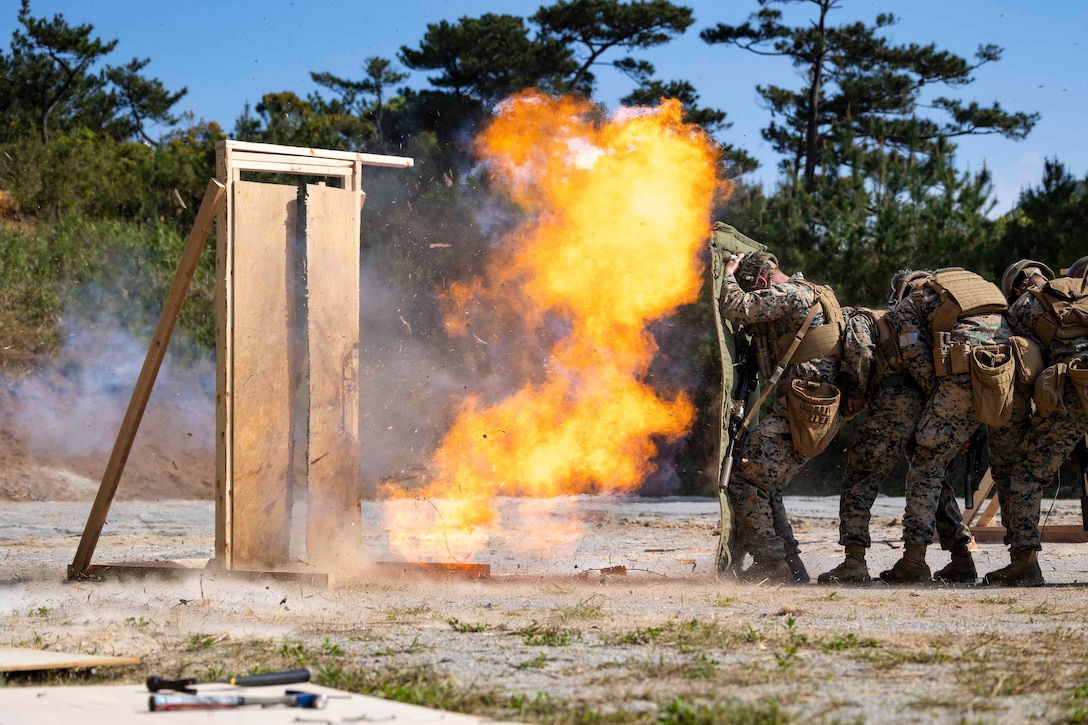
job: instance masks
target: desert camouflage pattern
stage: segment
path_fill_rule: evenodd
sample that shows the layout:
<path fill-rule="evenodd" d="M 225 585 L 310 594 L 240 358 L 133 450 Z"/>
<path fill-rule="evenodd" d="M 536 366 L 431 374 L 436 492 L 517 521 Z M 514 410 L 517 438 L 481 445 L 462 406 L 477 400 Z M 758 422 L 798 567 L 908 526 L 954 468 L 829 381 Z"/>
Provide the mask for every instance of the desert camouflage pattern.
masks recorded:
<path fill-rule="evenodd" d="M 925 398 L 920 388 L 903 372 L 890 370 L 879 380 L 869 380 L 872 359 L 879 341 L 875 324 L 870 316 L 862 313 L 848 317 L 844 345 L 842 382 L 845 396 L 867 399 L 867 415 L 858 428 L 847 454 L 847 462 L 841 485 L 840 502 L 840 545 L 859 544 L 868 549 L 871 545 L 870 531 L 871 511 L 881 486 L 903 455 L 910 455 L 915 431 L 925 407 Z M 944 549 L 967 544 L 970 536 L 963 524 L 954 489 L 946 482 L 941 488 L 936 521 L 937 535 Z"/>
<path fill-rule="evenodd" d="M 749 432 L 736 462 L 728 489 L 729 500 L 735 517 L 734 526 L 739 548 L 761 559 L 781 559 L 799 550 L 782 501 L 782 489 L 801 469 L 809 459 L 798 454 L 792 444 L 787 415 L 788 403 L 781 395 L 768 412 Z M 721 296 L 721 315 L 735 327 L 743 327 L 755 334 L 766 334 L 772 342 L 780 336 L 796 332 L 805 321 L 813 305 L 818 305 L 814 290 L 799 281 L 804 278 L 798 273 L 788 281 L 748 293 L 742 290 L 732 275 L 724 275 Z M 835 384 L 840 361 L 831 356 L 807 361 L 787 367 L 779 385 L 788 385 L 794 378 Z M 822 311 L 817 311 L 812 323 L 814 327 L 824 323 Z"/>
<path fill-rule="evenodd" d="M 1041 550 L 1041 533 L 1039 527 L 1042 499 L 1055 474 L 1088 430 L 1088 418 L 1071 384 L 1067 380 L 1062 395 L 1063 406 L 1046 418 L 1035 416 L 1027 427 L 1009 476 L 995 477 L 995 484 L 1001 503 L 1001 517 L 1006 529 L 1005 542 L 1012 552 L 1028 549 Z M 1008 314 L 1010 324 L 1015 334 L 1035 339 L 1033 333 L 1035 321 L 1046 312 L 1043 303 L 1032 294 L 1024 294 L 1011 305 Z M 1061 341 L 1055 338 L 1045 351 L 1047 364 L 1065 363 L 1088 352 L 1088 336 Z"/>
<path fill-rule="evenodd" d="M 937 513 L 946 486 L 945 473 L 949 464 L 981 424 L 975 416 L 970 373 L 948 375 L 938 379 L 934 368 L 932 349 L 932 320 L 940 302 L 936 293 L 926 287 L 914 292 L 888 313 L 898 336 L 905 367 L 926 396 L 927 402 L 915 432 L 915 450 L 910 460 L 906 484 L 906 507 L 904 515 L 904 542 L 914 544 L 931 544 L 935 540 Z M 995 481 L 1008 476 L 1018 455 L 1020 437 L 1030 415 L 1030 389 L 1023 388 L 1016 391 L 1010 423 L 1000 428 L 987 428 L 991 467 Z M 951 341 L 982 345 L 1006 343 L 1013 332 L 1003 314 L 996 313 L 960 317 L 950 332 Z M 970 536 L 961 521 L 959 539 Z M 952 503 L 958 515 L 958 507 L 953 496 Z"/>

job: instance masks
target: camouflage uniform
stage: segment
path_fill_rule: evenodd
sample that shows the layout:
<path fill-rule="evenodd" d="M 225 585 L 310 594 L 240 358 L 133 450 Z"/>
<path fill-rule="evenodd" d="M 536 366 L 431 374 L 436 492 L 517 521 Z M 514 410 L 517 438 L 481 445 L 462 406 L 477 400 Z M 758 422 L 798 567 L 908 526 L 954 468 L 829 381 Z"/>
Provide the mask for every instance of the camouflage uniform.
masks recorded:
<path fill-rule="evenodd" d="M 952 505 L 958 514 L 953 491 L 944 479 L 947 466 L 981 424 L 976 418 L 970 373 L 951 374 L 937 379 L 933 360 L 932 321 L 940 302 L 937 292 L 921 287 L 900 303 L 889 315 L 899 337 L 900 350 L 906 368 L 923 392 L 928 401 L 915 433 L 915 451 L 911 458 L 907 479 L 903 537 L 906 544 L 928 545 L 934 540 L 939 499 L 950 495 Z M 1023 426 L 1030 413 L 1030 392 L 1023 389 L 1016 391 L 1011 421 L 1000 428 L 987 427 L 991 464 L 996 479 L 1009 470 L 1016 457 Z M 952 343 L 965 342 L 974 345 L 1005 344 L 1013 334 L 1004 316 L 998 312 L 960 317 L 950 332 Z M 954 538 L 959 541 L 969 540 L 970 535 L 961 519 Z"/>
<path fill-rule="evenodd" d="M 1002 520 L 1007 532 L 1006 541 L 1011 551 L 1042 550 L 1039 524 L 1042 494 L 1046 486 L 1052 482 L 1055 474 L 1088 430 L 1088 417 L 1071 383 L 1067 380 L 1064 385 L 1062 397 L 1063 406 L 1045 418 L 1036 415 L 1028 428 L 1009 477 L 994 478 L 1001 504 Z M 1045 312 L 1044 304 L 1032 294 L 1026 292 L 1013 303 L 1008 312 L 1009 322 L 1015 334 L 1035 340 L 1035 323 Z M 1068 340 L 1054 339 L 1044 351 L 1047 365 L 1064 363 L 1088 353 L 1088 337 L 1078 337 Z"/>
<path fill-rule="evenodd" d="M 902 368 L 890 367 L 881 373 L 879 379 L 871 379 L 870 374 L 879 336 L 871 316 L 857 312 L 848 319 L 845 335 L 841 381 L 844 398 L 867 399 L 867 415 L 859 426 L 849 449 L 840 495 L 840 545 L 858 544 L 866 548 L 871 546 L 870 532 L 871 510 L 881 486 L 904 453 L 908 453 L 925 406 L 925 397 L 921 389 Z M 955 491 L 946 483 L 941 489 L 936 521 L 937 536 L 945 550 L 968 545 L 970 539 L 957 503 Z"/>
<path fill-rule="evenodd" d="M 788 421 L 788 404 L 784 395 L 778 398 L 769 411 L 748 433 L 738 456 L 728 488 L 729 499 L 736 517 L 735 525 L 740 547 L 758 559 L 783 559 L 800 551 L 786 516 L 781 495 L 782 488 L 794 477 L 809 459 L 800 455 L 793 446 Z M 818 308 L 811 323 L 814 328 L 825 323 L 813 288 L 798 281 L 803 279 L 799 272 L 788 281 L 745 293 L 731 273 L 723 278 L 721 301 L 722 316 L 735 326 L 766 326 L 768 335 L 773 338 L 797 332 L 815 304 Z M 786 389 L 794 379 L 835 384 L 839 365 L 833 356 L 788 365 L 782 377 L 780 390 Z"/>

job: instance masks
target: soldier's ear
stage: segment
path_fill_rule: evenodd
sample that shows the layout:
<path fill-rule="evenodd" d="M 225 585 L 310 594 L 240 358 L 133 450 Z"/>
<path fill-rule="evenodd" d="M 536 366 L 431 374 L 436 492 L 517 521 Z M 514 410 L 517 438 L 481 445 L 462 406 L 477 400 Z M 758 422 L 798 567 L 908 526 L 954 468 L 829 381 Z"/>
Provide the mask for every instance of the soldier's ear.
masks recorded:
<path fill-rule="evenodd" d="M 763 289 L 769 287 L 770 283 L 769 274 L 760 274 L 756 281 L 755 280 L 754 289 Z"/>

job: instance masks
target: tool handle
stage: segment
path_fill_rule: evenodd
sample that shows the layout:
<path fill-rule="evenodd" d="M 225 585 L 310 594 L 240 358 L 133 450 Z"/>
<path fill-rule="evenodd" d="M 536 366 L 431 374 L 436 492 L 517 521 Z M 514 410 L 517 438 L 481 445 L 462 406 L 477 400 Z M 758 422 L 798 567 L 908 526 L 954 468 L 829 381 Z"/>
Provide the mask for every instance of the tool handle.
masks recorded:
<path fill-rule="evenodd" d="M 245 704 L 243 698 L 237 695 L 202 695 L 180 694 L 154 694 L 149 697 L 148 705 L 150 711 L 163 711 L 197 709 L 212 709 L 237 708 Z"/>
<path fill-rule="evenodd" d="M 305 682 L 310 681 L 310 673 L 308 669 L 301 668 L 295 670 L 240 676 L 228 678 L 226 682 L 231 685 L 252 687 L 281 685 Z"/>

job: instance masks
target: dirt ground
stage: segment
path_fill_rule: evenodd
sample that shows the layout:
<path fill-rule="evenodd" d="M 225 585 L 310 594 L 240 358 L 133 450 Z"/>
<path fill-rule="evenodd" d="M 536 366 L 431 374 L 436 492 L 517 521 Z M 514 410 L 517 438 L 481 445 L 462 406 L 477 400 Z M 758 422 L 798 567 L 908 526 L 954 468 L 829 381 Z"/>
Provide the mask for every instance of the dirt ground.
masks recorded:
<path fill-rule="evenodd" d="M 481 550 L 470 556 L 445 539 L 417 537 L 410 560 L 397 547 L 404 536 L 390 523 L 395 512 L 419 522 L 434 518 L 444 501 L 364 502 L 358 559 L 326 573 L 309 564 L 301 536 L 305 512 L 297 510 L 292 569 L 331 574 L 331 586 L 239 576 L 204 568 L 178 578 L 69 583 L 66 578 L 110 449 L 61 454 L 63 438 L 92 431 L 82 406 L 105 405 L 89 394 L 66 411 L 30 410 L 40 422 L 33 437 L 16 419 L 30 397 L 9 387 L 0 399 L 0 645 L 141 657 L 138 667 L 98 668 L 96 679 L 139 684 L 148 675 L 203 676 L 308 666 L 322 684 L 526 722 L 1061 723 L 1088 720 L 1088 544 L 1047 544 L 1041 560 L 1048 586 L 1036 589 L 889 587 L 764 586 L 717 580 L 713 573 L 718 524 L 717 501 L 698 498 L 569 497 L 534 501 L 503 499 L 495 503 L 501 525 L 480 533 Z M 213 458 L 207 421 L 168 395 L 151 404 L 92 562 L 206 560 L 214 554 Z M 790 497 L 785 500 L 812 576 L 839 562 L 835 497 Z M 877 573 L 898 559 L 902 499 L 881 497 L 874 512 L 870 571 Z M 406 561 L 487 563 L 490 577 L 425 577 L 370 563 Z M 981 573 L 1002 566 L 1008 554 L 998 544 L 982 544 L 975 555 Z M 1079 501 L 1060 501 L 1047 511 L 1049 524 L 1079 523 Z M 41 680 L 15 676 L 6 684 L 29 687 Z M 101 424 L 103 440 L 111 444 L 116 422 Z M 944 552 L 930 551 L 934 569 L 948 561 Z"/>

